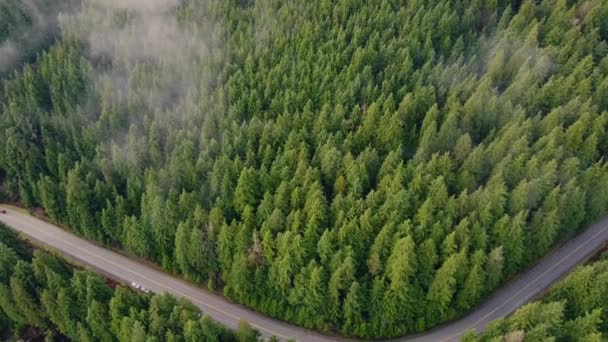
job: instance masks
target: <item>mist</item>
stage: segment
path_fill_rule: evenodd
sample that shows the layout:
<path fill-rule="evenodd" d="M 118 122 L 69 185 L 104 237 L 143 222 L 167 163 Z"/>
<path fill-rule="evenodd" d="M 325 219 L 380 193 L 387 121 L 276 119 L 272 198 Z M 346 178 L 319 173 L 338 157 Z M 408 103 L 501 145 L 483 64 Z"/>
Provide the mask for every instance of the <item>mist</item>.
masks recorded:
<path fill-rule="evenodd" d="M 20 54 L 18 50 L 15 45 L 15 43 L 11 41 L 8 41 L 0 45 L 0 73 L 3 73 L 9 70 L 15 63 L 17 61 Z"/>
<path fill-rule="evenodd" d="M 207 23 L 196 23 L 179 22 L 176 13 L 179 4 L 177 0 L 84 0 L 81 11 L 76 15 L 61 16 L 61 25 L 64 35 L 86 42 L 92 59 L 105 63 L 109 68 L 97 68 L 93 79 L 100 82 L 110 83 L 114 89 L 114 100 L 122 103 L 129 102 L 145 106 L 148 110 L 167 109 L 185 105 L 185 101 L 195 100 L 201 87 L 206 87 L 207 77 L 202 73 L 201 65 L 210 53 L 210 48 L 218 44 L 214 34 L 214 26 Z"/>
<path fill-rule="evenodd" d="M 161 131 L 186 129 L 191 131 L 205 120 L 205 106 L 201 105 L 201 100 L 216 76 L 208 67 L 210 59 L 218 60 L 221 46 L 217 28 L 212 20 L 184 20 L 182 13 L 188 10 L 187 4 L 177 0 L 84 0 L 78 13 L 60 15 L 60 25 L 64 37 L 85 43 L 87 55 L 93 66 L 90 77 L 93 101 L 93 108 L 87 108 L 87 112 L 95 113 L 91 121 L 118 121 L 121 125 L 115 125 L 104 131 L 103 144 L 98 150 L 99 158 L 112 160 L 114 164 L 130 165 L 139 168 L 146 153 L 146 131 L 151 121 L 161 127 Z M 112 116 L 112 119 L 104 120 L 104 116 Z"/>
<path fill-rule="evenodd" d="M 50 46 L 59 33 L 58 22 L 59 13 L 69 13 L 77 9 L 76 1 L 68 0 L 7 0 L 3 5 L 6 11 L 5 23 L 0 23 L 0 27 L 4 26 L 7 31 L 7 35 L 3 37 L 0 34 L 0 74 L 6 73 L 22 64 L 34 55 L 38 51 Z"/>

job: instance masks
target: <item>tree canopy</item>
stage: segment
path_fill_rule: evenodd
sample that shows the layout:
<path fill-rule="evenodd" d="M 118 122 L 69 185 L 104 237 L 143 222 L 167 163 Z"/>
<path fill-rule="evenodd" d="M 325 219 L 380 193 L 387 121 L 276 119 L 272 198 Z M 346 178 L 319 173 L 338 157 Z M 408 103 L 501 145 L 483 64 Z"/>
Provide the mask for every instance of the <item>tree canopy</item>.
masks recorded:
<path fill-rule="evenodd" d="M 76 341 L 130 342 L 135 341 L 256 341 L 258 333 L 245 322 L 240 325 L 238 334 L 248 334 L 244 337 L 221 326 L 203 314 L 192 304 L 184 300 L 179 300 L 169 295 L 143 295 L 123 286 L 116 286 L 100 276 L 90 271 L 75 269 L 56 256 L 35 249 L 29 256 L 31 261 L 20 258 L 13 248 L 24 248 L 19 241 L 12 241 L 8 246 L 4 241 L 0 241 L 0 326 L 2 334 L 9 328 L 17 338 L 22 331 L 32 327 L 43 332 L 49 340 L 61 336 Z M 11 235 L 4 226 L 0 225 L 0 231 Z"/>
<path fill-rule="evenodd" d="M 556 245 L 608 212 L 608 41 L 608 4 L 601 0 L 486 1 L 442 0 L 238 1 L 152 1 L 142 8 L 122 1 L 86 0 L 78 12 L 61 16 L 62 37 L 33 62 L 2 82 L 0 97 L 0 193 L 30 208 L 42 207 L 50 218 L 91 239 L 122 248 L 200 284 L 220 290 L 231 299 L 269 315 L 319 330 L 334 330 L 350 336 L 381 338 L 419 332 L 463 314 L 505 281 Z M 28 279 L 18 279 L 20 309 L 35 308 Z M 127 328 L 115 322 L 115 334 L 139 333 L 147 326 L 126 320 Z"/>
<path fill-rule="evenodd" d="M 564 279 L 552 287 L 548 294 L 541 300 L 530 303 L 522 307 L 508 318 L 492 322 L 482 334 L 477 337 L 472 334 L 466 335 L 462 340 L 471 342 L 502 341 L 604 341 L 608 333 L 607 319 L 608 305 L 608 284 L 605 280 L 608 276 L 608 260 L 604 259 L 578 268 Z"/>

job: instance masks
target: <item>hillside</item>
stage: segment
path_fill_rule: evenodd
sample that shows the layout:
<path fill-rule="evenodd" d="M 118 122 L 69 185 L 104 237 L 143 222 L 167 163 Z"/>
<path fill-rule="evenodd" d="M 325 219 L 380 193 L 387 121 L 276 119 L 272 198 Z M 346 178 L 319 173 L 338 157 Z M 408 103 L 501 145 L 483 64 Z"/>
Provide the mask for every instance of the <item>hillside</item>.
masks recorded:
<path fill-rule="evenodd" d="M 42 207 L 51 219 L 64 224 L 85 237 L 122 248 L 200 284 L 222 291 L 229 298 L 272 316 L 310 328 L 362 337 L 391 337 L 422 331 L 465 313 L 498 286 L 608 211 L 608 55 L 608 4 L 604 1 L 515 1 L 417 0 L 411 1 L 375 0 L 305 1 L 87 0 L 77 12 L 60 16 L 62 39 L 13 77 L 3 80 L 0 98 L 0 196 L 31 208 Z"/>

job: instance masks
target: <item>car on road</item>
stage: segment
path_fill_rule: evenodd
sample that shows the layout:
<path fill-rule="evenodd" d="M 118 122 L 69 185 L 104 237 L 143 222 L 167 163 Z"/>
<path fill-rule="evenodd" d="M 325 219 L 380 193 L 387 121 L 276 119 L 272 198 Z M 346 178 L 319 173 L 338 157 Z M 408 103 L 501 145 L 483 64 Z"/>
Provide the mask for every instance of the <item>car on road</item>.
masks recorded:
<path fill-rule="evenodd" d="M 151 291 L 146 288 L 142 286 L 135 282 L 131 282 L 130 286 L 147 294 Z"/>

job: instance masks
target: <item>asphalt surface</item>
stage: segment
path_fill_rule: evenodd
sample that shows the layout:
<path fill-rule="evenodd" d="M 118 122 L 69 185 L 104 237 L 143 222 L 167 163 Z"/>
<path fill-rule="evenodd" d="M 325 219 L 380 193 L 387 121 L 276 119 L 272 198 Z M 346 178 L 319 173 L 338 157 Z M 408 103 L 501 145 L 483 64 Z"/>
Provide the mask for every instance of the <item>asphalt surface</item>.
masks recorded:
<path fill-rule="evenodd" d="M 185 298 L 201 308 L 203 312 L 231 328 L 236 328 L 240 319 L 246 320 L 265 337 L 276 336 L 282 340 L 292 338 L 298 341 L 330 341 L 347 340 L 338 337 L 325 335 L 282 322 L 228 301 L 222 297 L 187 283 L 173 276 L 87 241 L 51 224 L 10 208 L 2 207 L 7 210 L 7 214 L 0 214 L 0 221 L 17 231 L 73 259 L 115 279 L 129 284 L 135 282 L 156 293 L 170 293 L 177 297 Z M 490 298 L 461 319 L 446 324 L 423 334 L 403 337 L 394 341 L 404 341 L 433 342 L 440 341 L 458 341 L 460 336 L 469 330 L 482 331 L 489 322 L 508 315 L 541 293 L 577 265 L 585 261 L 608 241 L 608 218 L 605 218 L 565 244 L 551 254 L 544 258 L 532 268 L 496 291 Z"/>

